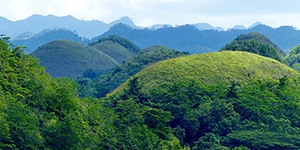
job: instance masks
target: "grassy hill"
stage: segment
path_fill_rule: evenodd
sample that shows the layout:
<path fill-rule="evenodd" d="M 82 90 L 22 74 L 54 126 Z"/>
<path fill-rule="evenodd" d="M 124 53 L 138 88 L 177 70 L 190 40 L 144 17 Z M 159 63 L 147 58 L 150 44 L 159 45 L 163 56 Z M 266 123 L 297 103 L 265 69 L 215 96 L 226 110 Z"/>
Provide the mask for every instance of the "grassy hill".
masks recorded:
<path fill-rule="evenodd" d="M 263 44 L 268 45 L 274 48 L 282 59 L 284 57 L 286 56 L 286 53 L 283 51 L 274 43 L 266 36 L 263 34 L 256 32 L 251 32 L 247 34 L 243 34 L 238 37 L 237 40 L 249 40 L 256 39 L 257 41 L 262 43 Z"/>
<path fill-rule="evenodd" d="M 48 43 L 42 46 L 41 46 L 31 54 L 38 58 L 42 66 L 45 66 L 47 72 L 53 77 L 62 77 L 75 78 L 82 75 L 85 70 L 90 69 L 94 69 L 103 70 L 110 69 L 120 64 L 115 60 L 109 56 L 102 52 L 94 48 L 72 41 L 64 40 L 57 40 Z"/>
<path fill-rule="evenodd" d="M 144 49 L 139 52 L 139 53 L 144 52 L 149 52 L 153 51 L 162 50 L 162 49 L 165 50 L 172 50 L 174 49 L 165 46 L 159 45 L 153 45 L 155 46 L 151 46 Z"/>
<path fill-rule="evenodd" d="M 140 51 L 140 48 L 130 41 L 126 39 L 119 36 L 110 36 L 102 38 L 101 38 L 96 42 L 90 43 L 89 46 L 91 46 L 105 53 L 110 56 L 116 60 L 120 63 L 127 60 L 133 56 L 138 52 Z"/>
<path fill-rule="evenodd" d="M 65 78 L 54 79 L 47 74 L 44 67 L 39 66 L 38 60 L 24 53 L 22 47 L 13 47 L 7 42 L 9 38 L 0 36 L 0 86 L 0 149 L 113 149 L 225 149 L 241 149 L 245 150 L 252 149 L 267 150 L 271 149 L 294 150 L 300 148 L 300 82 L 299 73 L 273 59 L 246 52 L 237 52 L 227 51 L 175 58 L 156 63 L 140 72 L 128 82 L 128 88 L 119 95 L 109 95 L 100 99 L 78 97 L 78 88 L 74 80 Z M 168 52 L 161 50 L 147 53 L 140 53 L 136 59 L 139 64 L 146 64 L 157 59 L 170 56 Z M 67 45 L 68 49 L 77 44 L 69 41 L 55 41 L 50 50 L 56 49 Z M 127 69 L 138 69 L 129 60 Z M 70 52 L 63 59 L 68 59 L 69 56 L 80 58 Z M 121 67 L 111 72 L 116 74 L 122 72 Z M 79 51 L 87 46 L 82 46 L 80 50 L 71 50 L 78 52 L 86 53 L 88 47 L 85 52 Z M 234 82 L 226 83 L 226 81 L 245 81 L 244 83 Z M 174 51 L 175 56 L 181 53 Z M 58 43 L 64 43 L 61 47 Z"/>
<path fill-rule="evenodd" d="M 159 47 L 155 46 L 154 46 L 143 50 L 142 51 L 146 50 L 149 52 L 142 52 L 138 54 L 121 65 L 114 68 L 108 75 L 104 76 L 100 76 L 96 81 L 91 81 L 88 85 L 84 79 L 78 80 L 78 83 L 82 85 L 82 87 L 81 96 L 86 97 L 92 96 L 93 97 L 102 97 L 106 96 L 106 94 L 111 92 L 126 81 L 126 80 L 148 66 L 152 64 L 160 61 L 178 57 L 180 56 L 184 56 L 184 54 L 178 51 L 176 51 L 166 47 L 158 46 L 163 49 L 155 50 Z M 91 90 L 94 89 L 95 91 Z M 92 92 L 93 94 L 90 93 Z"/>
<path fill-rule="evenodd" d="M 222 146 L 229 147 L 236 147 L 245 146 L 250 149 L 299 149 L 299 109 L 299 79 L 300 74 L 296 71 L 281 63 L 273 59 L 247 52 L 237 51 L 222 51 L 222 52 L 185 56 L 159 62 L 144 69 L 114 91 L 106 97 L 111 99 L 111 101 L 133 99 L 140 105 L 144 105 L 170 112 L 174 118 L 169 124 L 182 145 L 187 144 L 194 149 L 203 149 L 203 147 L 211 147 L 208 149 L 227 149 Z M 216 141 L 211 145 L 210 141 Z M 158 123 L 150 124 L 154 126 Z"/>
<path fill-rule="evenodd" d="M 111 41 L 104 41 L 102 42 L 97 44 L 93 46 L 95 48 L 105 53 L 110 56 L 116 60 L 120 63 L 127 60 L 132 57 L 135 53 L 130 51 L 119 44 Z"/>
<path fill-rule="evenodd" d="M 292 68 L 297 70 L 300 71 L 300 45 L 296 46 L 298 47 L 293 48 L 283 60 Z"/>
<path fill-rule="evenodd" d="M 273 59 L 264 57 L 256 54 L 246 52 L 236 51 L 221 51 L 223 52 L 201 54 L 197 55 L 193 55 L 182 57 L 177 58 L 159 62 L 146 68 L 134 76 L 138 77 L 143 89 L 145 90 L 158 87 L 160 85 L 166 83 L 174 83 L 179 82 L 183 80 L 195 80 L 200 82 L 205 85 L 210 84 L 215 84 L 219 82 L 242 81 L 246 82 L 250 80 L 263 79 L 271 78 L 276 79 L 288 75 L 299 75 L 298 72 L 279 62 Z M 127 83 L 126 83 L 117 88 L 113 93 L 116 93 L 121 91 L 126 87 Z"/>
<path fill-rule="evenodd" d="M 240 35 L 236 38 L 229 44 L 222 48 L 222 50 L 244 51 L 246 51 L 258 54 L 266 57 L 270 57 L 277 60 L 282 61 L 282 58 L 286 56 L 286 54 L 275 44 L 268 38 L 264 35 L 256 32 L 250 32 L 252 33 L 244 34 Z"/>

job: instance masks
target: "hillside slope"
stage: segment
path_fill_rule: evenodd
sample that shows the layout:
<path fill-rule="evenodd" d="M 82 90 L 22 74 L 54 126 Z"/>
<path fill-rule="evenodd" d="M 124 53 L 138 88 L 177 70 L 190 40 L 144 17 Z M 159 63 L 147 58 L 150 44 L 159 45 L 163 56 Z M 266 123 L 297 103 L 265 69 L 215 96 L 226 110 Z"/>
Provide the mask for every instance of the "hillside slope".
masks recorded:
<path fill-rule="evenodd" d="M 281 58 L 287 55 L 286 54 L 286 53 L 281 50 L 276 44 L 272 42 L 269 38 L 262 34 L 257 32 L 251 32 L 247 34 L 240 35 L 238 39 L 237 37 L 237 40 L 249 40 L 256 39 L 257 41 L 263 43 L 261 44 L 269 45 L 275 49 L 276 49 L 276 50 Z"/>
<path fill-rule="evenodd" d="M 174 83 L 179 82 L 183 80 L 195 80 L 205 85 L 208 84 L 216 84 L 220 82 L 239 81 L 246 82 L 250 80 L 265 79 L 269 78 L 278 79 L 281 77 L 288 75 L 295 75 L 299 76 L 298 72 L 279 62 L 273 59 L 268 58 L 251 53 L 238 51 L 221 51 L 223 52 L 201 54 L 197 55 L 192 55 L 168 60 L 157 63 L 146 68 L 135 75 L 139 80 L 144 90 L 157 87 L 162 84 L 167 83 Z M 117 88 L 113 93 L 119 92 L 123 90 L 126 86 L 127 82 L 126 83 Z"/>
<path fill-rule="evenodd" d="M 94 69 L 103 70 L 110 69 L 120 64 L 115 60 L 109 56 L 102 52 L 96 49 L 73 41 L 63 40 L 57 40 L 48 43 L 40 47 L 31 54 L 38 58 L 42 66 L 45 66 L 47 72 L 53 77 L 62 77 L 75 78 L 82 75 L 85 70 L 89 69 Z"/>
<path fill-rule="evenodd" d="M 144 104 L 148 106 L 170 112 L 174 118 L 169 124 L 175 132 L 182 145 L 188 144 L 195 149 L 201 149 L 208 147 L 211 149 L 228 149 L 224 147 L 240 147 L 240 149 L 299 149 L 299 113 L 299 80 L 300 74 L 296 71 L 281 63 L 273 59 L 247 52 L 235 51 L 223 51 L 221 52 L 187 56 L 171 59 L 154 64 L 141 71 L 110 94 L 106 95 L 114 104 L 116 100 L 133 99 L 140 105 Z M 205 144 L 211 141 L 217 141 L 211 145 Z M 154 126 L 159 122 L 151 124 Z"/>
<path fill-rule="evenodd" d="M 92 82 L 88 84 L 83 80 L 87 80 L 85 79 L 78 80 L 78 83 L 82 85 L 81 88 L 82 88 L 80 92 L 82 97 L 97 97 L 97 98 L 106 96 L 106 94 L 111 92 L 126 81 L 128 79 L 146 67 L 152 64 L 160 61 L 178 57 L 180 56 L 184 56 L 184 54 L 178 51 L 176 51 L 166 47 L 162 49 L 156 50 L 157 46 L 153 46 L 146 49 L 150 52 L 142 52 L 120 65 L 111 70 L 111 71 L 108 75 L 104 76 L 100 76 L 96 81 L 90 81 Z M 95 91 L 92 90 L 94 89 Z M 90 93 L 92 92 L 93 94 Z"/>
<path fill-rule="evenodd" d="M 126 39 L 119 36 L 108 36 L 110 37 L 105 37 L 100 39 L 96 42 L 90 43 L 89 45 L 105 53 L 110 56 L 116 60 L 120 63 L 127 60 L 133 56 L 138 52 L 140 51 L 140 48 L 130 41 Z"/>
<path fill-rule="evenodd" d="M 160 50 L 169 50 L 170 51 L 174 49 L 165 46 L 159 45 L 156 45 L 152 46 L 145 48 L 138 53 L 146 52 L 150 52 Z"/>
<path fill-rule="evenodd" d="M 250 32 L 252 33 L 244 34 L 240 35 L 236 38 L 229 44 L 222 48 L 222 50 L 227 50 L 242 51 L 246 51 L 254 53 L 259 54 L 266 57 L 270 57 L 277 60 L 281 61 L 284 56 L 285 58 L 286 54 L 285 52 L 284 52 L 275 44 L 268 38 L 264 35 L 256 32 Z"/>
<path fill-rule="evenodd" d="M 297 45 L 299 46 L 293 48 L 283 60 L 292 68 L 297 70 L 300 71 L 300 45 Z"/>

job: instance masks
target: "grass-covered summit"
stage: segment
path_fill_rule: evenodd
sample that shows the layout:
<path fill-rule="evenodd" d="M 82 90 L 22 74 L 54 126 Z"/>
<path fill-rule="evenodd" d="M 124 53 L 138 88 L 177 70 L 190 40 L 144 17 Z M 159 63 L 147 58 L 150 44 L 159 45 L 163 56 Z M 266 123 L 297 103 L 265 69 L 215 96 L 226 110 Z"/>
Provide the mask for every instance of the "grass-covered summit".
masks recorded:
<path fill-rule="evenodd" d="M 142 89 L 148 89 L 155 88 L 164 83 L 176 83 L 185 80 L 195 80 L 200 82 L 205 85 L 212 84 L 216 84 L 220 82 L 239 81 L 246 82 L 250 80 L 265 79 L 269 78 L 278 79 L 288 75 L 293 76 L 297 76 L 300 74 L 298 72 L 279 62 L 273 59 L 265 57 L 255 54 L 247 52 L 235 51 L 221 51 L 223 52 L 209 53 L 194 55 L 186 56 L 159 62 L 148 67 L 143 70 L 135 75 L 139 80 L 142 86 Z M 115 91 L 116 92 L 122 91 L 127 84 L 127 81 L 126 83 L 117 88 Z"/>
<path fill-rule="evenodd" d="M 298 47 L 293 48 L 283 60 L 292 68 L 297 70 L 300 71 L 300 45 L 296 46 Z"/>
<path fill-rule="evenodd" d="M 182 145 L 188 145 L 194 149 L 231 149 L 228 147 L 239 147 L 239 149 L 299 149 L 300 145 L 299 140 L 300 129 L 299 116 L 299 94 L 300 89 L 299 82 L 300 73 L 273 59 L 247 52 L 235 51 L 221 51 L 223 52 L 185 56 L 159 62 L 148 67 L 138 73 L 124 84 L 117 88 L 112 94 L 107 96 L 113 103 L 117 100 L 134 99 L 138 104 L 142 104 L 165 111 L 169 111 L 174 118 L 168 125 L 173 128 L 174 133 Z M 154 126 L 159 122 L 151 124 Z"/>
<path fill-rule="evenodd" d="M 152 46 L 145 48 L 138 53 L 145 52 L 150 52 L 160 50 L 169 50 L 170 51 L 174 49 L 165 46 L 159 45 L 156 45 Z"/>
<path fill-rule="evenodd" d="M 101 76 L 94 80 L 90 82 L 86 81 L 90 79 L 80 79 L 79 78 L 78 83 L 82 85 L 81 88 L 80 95 L 84 97 L 97 97 L 97 98 L 106 96 L 106 94 L 111 92 L 126 81 L 128 79 L 143 69 L 152 64 L 161 61 L 182 56 L 184 56 L 184 54 L 180 52 L 167 47 L 161 46 L 159 46 L 159 50 L 157 46 L 152 46 L 143 50 L 132 58 L 120 65 L 111 70 L 106 76 Z"/>
<path fill-rule="evenodd" d="M 282 58 L 286 56 L 286 54 L 275 44 L 268 38 L 264 35 L 259 33 L 253 32 L 252 32 L 248 34 L 244 34 L 240 35 L 229 44 L 228 44 L 221 49 L 222 50 L 242 51 L 245 51 L 257 54 L 275 59 L 279 61 L 282 61 Z"/>
<path fill-rule="evenodd" d="M 127 39 L 123 38 L 119 36 L 114 36 L 113 35 L 106 37 L 102 38 L 95 42 L 89 44 L 89 46 L 91 46 L 105 53 L 110 56 L 116 60 L 120 63 L 127 60 L 133 56 L 140 51 L 140 48 L 133 43 Z"/>
<path fill-rule="evenodd" d="M 41 65 L 45 67 L 47 72 L 53 77 L 62 77 L 75 78 L 82 75 L 85 70 L 89 69 L 93 69 L 104 70 L 111 69 L 119 64 L 118 62 L 106 54 L 92 47 L 81 44 L 73 41 L 63 40 L 56 40 L 41 46 L 31 54 L 40 59 Z"/>

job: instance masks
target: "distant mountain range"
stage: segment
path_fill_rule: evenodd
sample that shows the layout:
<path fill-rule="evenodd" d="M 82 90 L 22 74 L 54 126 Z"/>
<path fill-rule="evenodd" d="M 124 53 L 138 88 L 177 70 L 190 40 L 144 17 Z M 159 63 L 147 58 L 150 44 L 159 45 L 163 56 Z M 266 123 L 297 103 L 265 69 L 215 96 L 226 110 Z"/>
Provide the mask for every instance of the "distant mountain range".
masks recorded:
<path fill-rule="evenodd" d="M 134 24 L 134 23 L 130 18 L 126 16 L 114 21 L 110 23 L 106 23 L 98 20 L 86 21 L 77 19 L 69 15 L 67 16 L 59 17 L 52 15 L 43 16 L 41 15 L 33 15 L 25 20 L 12 21 L 0 16 L 0 33 L 12 37 L 17 40 L 22 39 L 28 38 L 46 29 L 51 29 L 60 28 L 67 29 L 72 31 L 76 31 L 76 33 L 83 37 L 90 39 L 100 35 L 107 31 L 111 27 L 116 24 L 122 23 L 134 28 L 141 28 Z M 220 27 L 214 27 L 209 24 L 205 23 L 198 23 L 194 25 L 200 30 L 214 30 L 223 31 L 224 29 Z M 160 24 L 156 24 L 148 28 L 154 30 L 165 27 L 172 27 L 172 25 Z M 242 26 L 236 26 L 235 29 L 246 29 L 246 27 Z"/>
<path fill-rule="evenodd" d="M 11 21 L 3 17 L 0 17 L 0 33 L 14 38 L 20 35 L 24 35 L 24 33 L 29 36 L 36 34 L 46 29 L 62 28 L 72 30 L 70 31 L 75 31 L 81 36 L 87 38 L 91 38 L 100 35 L 106 31 L 112 26 L 116 24 L 121 23 L 126 24 L 134 28 L 138 28 L 132 21 L 129 17 L 123 17 L 117 20 L 110 23 L 106 23 L 101 21 L 95 20 L 89 21 L 79 20 L 71 16 L 58 17 L 53 15 L 41 16 L 43 15 L 33 15 L 27 19 L 16 21 Z"/>
<path fill-rule="evenodd" d="M 40 46 L 54 40 L 58 40 L 62 39 L 75 41 L 84 44 L 97 41 L 98 39 L 112 35 L 118 35 L 131 41 L 142 49 L 154 45 L 162 45 L 181 51 L 185 51 L 191 54 L 195 54 L 218 51 L 224 46 L 232 41 L 237 36 L 243 34 L 247 34 L 251 32 L 257 32 L 265 35 L 281 49 L 287 53 L 291 49 L 300 43 L 300 31 L 291 26 L 282 26 L 278 28 L 273 28 L 265 25 L 259 22 L 255 23 L 249 27 L 246 27 L 242 25 L 237 25 L 229 29 L 225 30 L 220 27 L 214 27 L 206 23 L 189 24 L 177 26 L 174 26 L 166 24 L 159 24 L 144 28 L 136 26 L 129 17 L 124 17 L 107 24 L 103 22 L 94 20 L 92 21 L 87 21 L 79 20 L 71 16 L 59 17 L 51 15 L 46 16 L 34 15 L 26 19 L 14 22 L 0 17 L 0 33 L 12 37 L 12 43 L 18 45 L 27 46 L 29 50 L 27 53 L 32 52 Z"/>
<path fill-rule="evenodd" d="M 41 32 L 30 37 L 24 38 L 13 39 L 13 44 L 27 47 L 28 51 L 25 51 L 26 54 L 28 54 L 32 52 L 38 48 L 38 47 L 43 45 L 54 40 L 68 40 L 75 41 L 82 44 L 87 44 L 91 41 L 89 40 L 79 36 L 78 34 L 73 31 L 72 31 L 65 29 L 57 29 L 49 30 L 51 29 L 46 29 L 42 31 Z"/>
<path fill-rule="evenodd" d="M 185 25 L 174 27 L 167 26 L 159 29 L 153 30 L 147 28 L 141 29 L 135 29 L 130 27 L 126 25 L 120 24 L 114 26 L 109 30 L 100 36 L 91 40 L 94 41 L 102 37 L 106 37 L 110 35 L 117 35 L 121 36 L 130 40 L 140 47 L 143 48 L 158 44 L 182 51 L 186 51 L 192 54 L 196 54 L 210 52 L 215 52 L 219 50 L 224 46 L 229 43 L 236 38 L 236 36 L 243 34 L 247 34 L 251 32 L 257 32 L 263 34 L 267 37 L 281 49 L 287 53 L 291 49 L 297 46 L 300 42 L 300 31 L 291 26 L 282 26 L 278 28 L 274 28 L 258 23 L 254 27 L 246 29 L 232 29 L 224 31 L 212 30 L 200 30 L 194 25 Z"/>

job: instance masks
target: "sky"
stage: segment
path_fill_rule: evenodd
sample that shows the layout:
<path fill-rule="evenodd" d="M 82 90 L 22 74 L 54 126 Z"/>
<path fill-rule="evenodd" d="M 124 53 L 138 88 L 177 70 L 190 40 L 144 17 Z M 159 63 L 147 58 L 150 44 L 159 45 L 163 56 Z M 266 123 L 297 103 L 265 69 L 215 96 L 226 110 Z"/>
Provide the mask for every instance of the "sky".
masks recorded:
<path fill-rule="evenodd" d="M 63 16 L 70 15 L 78 19 L 89 20 L 99 20 L 108 23 L 118 19 L 124 16 L 130 17 L 134 22 L 137 25 L 146 27 L 155 24 L 167 24 L 176 25 L 200 23 L 208 23 L 216 27 L 229 28 L 233 27 L 235 25 L 243 25 L 247 27 L 257 22 L 261 22 L 264 24 L 274 27 L 278 27 L 284 25 L 290 25 L 300 29 L 300 9 L 298 8 L 300 5 L 300 0 L 0 0 L 0 16 L 1 16 L 13 21 L 25 19 L 34 14 Z"/>

